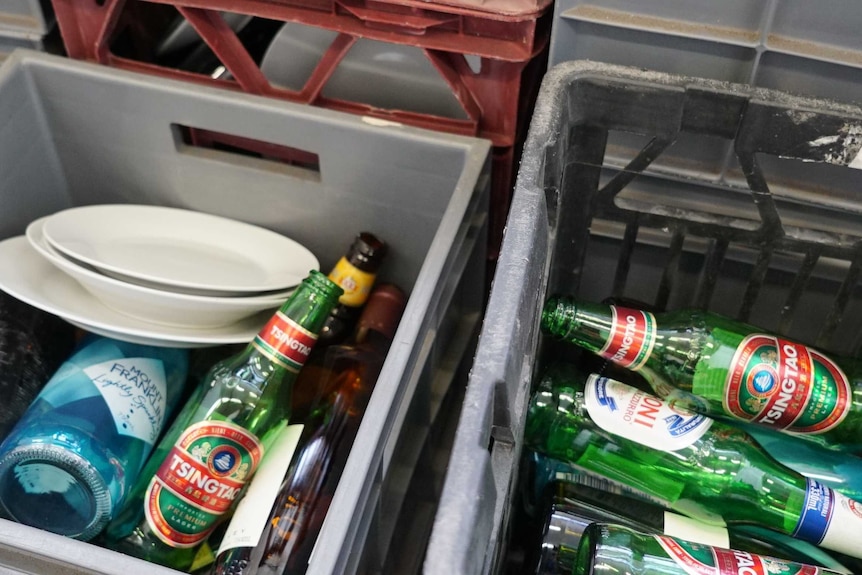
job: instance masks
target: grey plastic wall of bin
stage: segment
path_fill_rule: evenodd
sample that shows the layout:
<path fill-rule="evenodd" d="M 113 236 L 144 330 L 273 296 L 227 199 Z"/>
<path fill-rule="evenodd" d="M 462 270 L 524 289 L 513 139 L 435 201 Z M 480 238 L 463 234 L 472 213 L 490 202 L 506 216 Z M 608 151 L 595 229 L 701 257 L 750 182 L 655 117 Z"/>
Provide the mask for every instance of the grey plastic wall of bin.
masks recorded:
<path fill-rule="evenodd" d="M 20 234 L 33 219 L 73 205 L 101 203 L 143 203 L 181 207 L 237 218 L 281 232 L 308 246 L 319 258 L 322 270 L 332 267 L 358 230 L 371 229 L 392 245 L 380 279 L 401 285 L 410 294 L 407 306 L 361 425 L 308 571 L 315 574 L 379 570 L 392 540 L 405 489 L 439 405 L 435 400 L 454 384 L 454 367 L 471 356 L 484 299 L 490 143 L 480 140 L 382 123 L 355 116 L 121 71 L 37 52 L 17 51 L 0 68 L 0 239 Z M 175 572 L 101 548 L 6 521 L 0 521 L 0 571 L 51 574 L 150 574 Z M 319 172 L 230 153 L 187 146 L 177 136 L 174 124 L 196 127 L 302 149 L 319 155 Z"/>
<path fill-rule="evenodd" d="M 503 242 L 424 566 L 424 573 L 452 575 L 504 572 L 518 479 L 530 383 L 548 345 L 538 327 L 543 302 L 551 292 L 568 293 L 592 302 L 618 295 L 654 304 L 663 287 L 670 287 L 666 308 L 706 307 L 746 321 L 845 355 L 859 354 L 862 293 L 858 285 L 862 243 L 862 171 L 845 167 L 859 156 L 862 140 L 852 135 L 862 128 L 862 107 L 793 96 L 748 86 L 665 74 L 595 62 L 565 62 L 550 69 L 543 80 L 521 161 Z M 787 165 L 801 164 L 815 170 L 799 181 L 796 195 L 757 199 L 763 210 L 759 213 L 749 189 L 703 188 L 696 180 L 672 188 L 665 179 L 644 174 L 648 159 L 658 155 L 662 145 L 649 145 L 622 172 L 626 187 L 595 196 L 585 180 L 569 181 L 586 169 L 600 186 L 609 186 L 621 172 L 613 167 L 602 169 L 603 143 L 600 125 L 641 125 L 657 138 L 653 143 L 675 138 L 684 124 L 703 133 L 722 131 L 730 141 L 744 137 L 758 145 L 758 168 L 764 168 L 769 150 L 783 149 Z M 711 116 L 699 116 L 690 110 L 714 100 L 736 103 Z M 760 215 L 772 216 L 773 200 L 781 225 L 762 235 Z M 726 112 L 734 110 L 762 121 L 746 124 Z M 771 242 L 783 246 L 768 258 L 762 258 Z M 760 291 L 751 308 L 750 287 L 756 280 Z M 785 134 L 770 134 L 766 125 L 789 128 Z M 832 186 L 857 182 L 846 195 Z M 738 213 L 734 204 L 741 199 L 747 207 Z M 838 175 L 818 182 L 813 176 Z M 569 112 L 589 119 L 572 120 Z M 674 230 L 689 230 L 680 239 Z M 831 257 L 808 259 L 821 252 Z"/>
<path fill-rule="evenodd" d="M 47 34 L 54 22 L 53 11 L 50 0 L 3 0 L 0 4 L 0 35 L 34 39 L 39 39 Z"/>
<path fill-rule="evenodd" d="M 830 0 L 824 3 L 805 0 L 740 0 L 680 2 L 664 2 L 657 0 L 559 0 L 555 2 L 548 66 L 574 60 L 592 60 L 668 73 L 740 83 L 801 95 L 862 104 L 862 37 L 858 32 L 862 19 L 862 3 L 852 0 Z M 707 185 L 744 185 L 744 176 L 737 170 L 727 143 L 684 137 L 647 169 L 647 173 L 673 181 L 697 179 Z M 645 143 L 641 138 L 628 134 L 613 133 L 608 145 L 607 162 L 620 168 Z"/>
<path fill-rule="evenodd" d="M 10 36 L 5 36 L 0 33 L 0 62 L 6 59 L 14 51 L 18 49 L 25 49 L 42 51 L 44 48 L 43 40 L 40 38 L 33 38 Z"/>

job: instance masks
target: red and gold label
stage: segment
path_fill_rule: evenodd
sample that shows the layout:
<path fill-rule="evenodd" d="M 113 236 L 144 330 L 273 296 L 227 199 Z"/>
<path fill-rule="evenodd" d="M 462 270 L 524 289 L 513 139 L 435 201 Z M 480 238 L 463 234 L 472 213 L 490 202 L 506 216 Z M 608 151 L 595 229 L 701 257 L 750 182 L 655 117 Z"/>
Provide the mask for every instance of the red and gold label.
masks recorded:
<path fill-rule="evenodd" d="M 602 349 L 597 354 L 623 367 L 634 370 L 640 369 L 644 365 L 653 349 L 656 337 L 656 322 L 653 314 L 640 310 L 615 306 L 611 306 L 612 318 L 610 334 Z"/>
<path fill-rule="evenodd" d="M 820 433 L 833 429 L 844 419 L 851 407 L 851 384 L 838 365 L 825 355 L 804 345 L 766 334 L 752 334 L 745 338 L 737 348 L 729 369 L 726 381 L 724 403 L 727 412 L 741 419 L 796 433 Z"/>
<path fill-rule="evenodd" d="M 816 567 L 753 554 L 745 551 L 724 549 L 690 542 L 666 536 L 655 536 L 668 556 L 688 575 L 773 575 L 777 573 L 784 575 L 816 575 L 823 572 Z"/>
<path fill-rule="evenodd" d="M 246 482 L 251 478 L 263 455 L 263 447 L 254 435 L 233 423 L 218 421 L 203 421 L 190 426 L 178 439 L 150 482 L 145 497 L 145 511 L 147 522 L 155 534 L 166 544 L 173 547 L 193 547 L 203 542 L 215 526 L 219 517 L 231 509 Z"/>
<path fill-rule="evenodd" d="M 268 322 L 255 338 L 253 343 L 258 350 L 277 363 L 290 370 L 296 372 L 304 365 L 317 339 L 317 335 L 298 324 L 279 310 Z"/>

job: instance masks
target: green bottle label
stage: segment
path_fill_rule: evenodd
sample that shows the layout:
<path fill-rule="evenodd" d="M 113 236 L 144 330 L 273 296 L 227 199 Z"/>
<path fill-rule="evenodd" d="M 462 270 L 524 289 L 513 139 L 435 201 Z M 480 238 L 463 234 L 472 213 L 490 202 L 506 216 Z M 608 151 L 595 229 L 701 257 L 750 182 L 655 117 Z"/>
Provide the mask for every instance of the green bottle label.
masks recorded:
<path fill-rule="evenodd" d="M 179 548 L 193 547 L 203 542 L 215 526 L 218 518 L 230 509 L 246 482 L 253 474 L 263 455 L 263 447 L 255 436 L 239 426 L 223 421 L 202 421 L 191 426 L 183 432 L 150 482 L 145 497 L 145 510 L 147 522 L 152 530 L 166 545 Z"/>
<path fill-rule="evenodd" d="M 615 306 L 611 306 L 612 318 L 610 333 L 602 349 L 598 351 L 599 355 L 625 368 L 637 370 L 643 366 L 651 354 L 656 338 L 656 323 L 654 315 L 640 310 Z"/>
<path fill-rule="evenodd" d="M 752 334 L 745 338 L 738 346 L 728 371 L 725 387 L 724 406 L 727 412 L 741 419 L 791 432 L 811 434 L 826 432 L 838 426 L 851 408 L 851 386 L 843 371 L 828 357 L 806 346 L 777 337 L 763 334 Z"/>
<path fill-rule="evenodd" d="M 820 573 L 831 573 L 814 566 L 799 564 L 737 550 L 732 550 L 709 546 L 657 534 L 656 539 L 670 558 L 688 575 L 816 575 Z"/>

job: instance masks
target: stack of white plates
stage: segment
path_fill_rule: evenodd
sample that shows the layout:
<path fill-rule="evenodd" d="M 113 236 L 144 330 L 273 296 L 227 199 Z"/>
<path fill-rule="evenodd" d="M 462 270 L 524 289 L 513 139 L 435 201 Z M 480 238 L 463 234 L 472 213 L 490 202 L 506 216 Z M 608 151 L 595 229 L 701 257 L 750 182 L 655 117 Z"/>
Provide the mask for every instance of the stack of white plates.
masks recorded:
<path fill-rule="evenodd" d="M 187 347 L 249 341 L 275 309 L 280 306 L 311 269 L 319 269 L 319 261 L 307 248 L 287 237 L 259 227 L 225 218 L 188 210 L 142 205 L 99 205 L 67 209 L 31 222 L 24 235 L 0 241 L 0 289 L 31 305 L 57 315 L 91 332 L 141 343 Z"/>

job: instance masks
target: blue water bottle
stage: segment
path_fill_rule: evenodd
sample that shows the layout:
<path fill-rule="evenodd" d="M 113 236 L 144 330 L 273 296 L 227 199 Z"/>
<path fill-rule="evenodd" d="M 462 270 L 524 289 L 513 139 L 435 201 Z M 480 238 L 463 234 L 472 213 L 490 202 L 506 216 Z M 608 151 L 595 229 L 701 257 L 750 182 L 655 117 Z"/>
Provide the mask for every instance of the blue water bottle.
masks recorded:
<path fill-rule="evenodd" d="M 182 394 L 188 370 L 189 358 L 187 350 L 141 345 L 89 334 L 54 374 L 0 446 L 0 512 L 8 519 L 81 540 L 89 540 L 102 530 L 135 480 Z"/>

